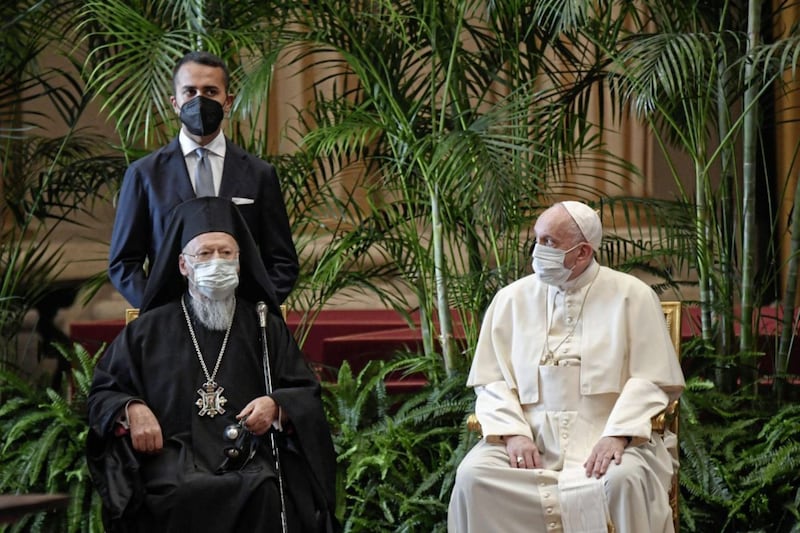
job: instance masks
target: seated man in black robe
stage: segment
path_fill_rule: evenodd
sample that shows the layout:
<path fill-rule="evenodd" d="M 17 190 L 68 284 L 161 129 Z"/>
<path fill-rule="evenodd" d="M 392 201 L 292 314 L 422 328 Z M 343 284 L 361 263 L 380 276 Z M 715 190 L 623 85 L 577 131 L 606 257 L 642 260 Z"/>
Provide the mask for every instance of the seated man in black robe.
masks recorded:
<path fill-rule="evenodd" d="M 128 324 L 97 364 L 88 401 L 89 424 L 88 455 L 91 475 L 104 503 L 104 521 L 109 531 L 326 532 L 335 529 L 334 506 L 335 455 L 320 396 L 321 387 L 296 344 L 268 290 L 267 276 L 244 220 L 230 200 L 204 196 L 179 205 L 174 212 L 166 242 L 152 269 L 139 318 Z M 268 312 L 257 313 L 257 302 L 264 302 Z M 280 462 L 274 462 L 273 440 Z"/>

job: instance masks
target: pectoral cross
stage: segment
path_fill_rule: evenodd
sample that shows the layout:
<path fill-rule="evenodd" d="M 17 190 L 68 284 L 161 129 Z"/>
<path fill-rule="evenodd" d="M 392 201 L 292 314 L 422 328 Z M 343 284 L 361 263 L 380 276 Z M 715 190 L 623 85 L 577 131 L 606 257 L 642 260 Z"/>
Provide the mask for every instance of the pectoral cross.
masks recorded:
<path fill-rule="evenodd" d="M 212 418 L 219 414 L 224 414 L 225 410 L 223 406 L 227 403 L 227 399 L 222 394 L 224 388 L 218 387 L 215 382 L 209 381 L 204 383 L 203 388 L 196 390 L 200 397 L 195 404 L 200 407 L 199 416 L 208 416 Z"/>

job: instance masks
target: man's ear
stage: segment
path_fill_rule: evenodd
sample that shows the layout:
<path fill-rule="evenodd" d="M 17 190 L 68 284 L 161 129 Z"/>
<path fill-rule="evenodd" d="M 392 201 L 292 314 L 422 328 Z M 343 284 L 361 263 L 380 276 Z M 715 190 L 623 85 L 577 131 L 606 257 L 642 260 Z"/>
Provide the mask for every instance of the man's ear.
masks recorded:
<path fill-rule="evenodd" d="M 223 108 L 225 115 L 227 115 L 230 113 L 234 99 L 234 95 L 230 94 L 227 94 Z"/>
<path fill-rule="evenodd" d="M 183 254 L 179 254 L 179 270 L 181 274 L 185 277 L 188 277 L 189 271 L 184 258 Z"/>

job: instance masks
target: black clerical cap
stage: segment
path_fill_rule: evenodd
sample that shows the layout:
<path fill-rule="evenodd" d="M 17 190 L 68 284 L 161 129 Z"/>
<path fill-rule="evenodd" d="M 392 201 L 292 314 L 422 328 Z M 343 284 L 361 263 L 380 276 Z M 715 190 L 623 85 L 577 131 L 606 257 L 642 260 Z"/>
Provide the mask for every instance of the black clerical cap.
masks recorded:
<path fill-rule="evenodd" d="M 198 235 L 211 232 L 224 232 L 234 237 L 239 247 L 240 278 L 237 294 L 251 302 L 264 301 L 274 313 L 280 314 L 273 284 L 269 279 L 257 247 L 244 219 L 236 206 L 230 199 L 219 197 L 199 197 L 184 202 L 175 207 L 170 216 L 165 237 L 148 276 L 141 308 L 141 312 L 163 305 L 180 297 L 186 289 L 185 277 L 179 271 L 178 258 L 186 244 Z"/>
<path fill-rule="evenodd" d="M 233 205 L 230 201 L 221 202 L 219 198 L 210 201 L 206 200 L 212 197 L 202 197 L 187 201 L 176 207 L 172 214 L 171 222 L 174 223 L 177 216 L 181 231 L 180 244 L 181 251 L 187 243 L 200 234 L 212 232 L 223 232 L 237 238 L 236 219 L 239 214 L 237 209 L 230 209 L 228 204 Z"/>

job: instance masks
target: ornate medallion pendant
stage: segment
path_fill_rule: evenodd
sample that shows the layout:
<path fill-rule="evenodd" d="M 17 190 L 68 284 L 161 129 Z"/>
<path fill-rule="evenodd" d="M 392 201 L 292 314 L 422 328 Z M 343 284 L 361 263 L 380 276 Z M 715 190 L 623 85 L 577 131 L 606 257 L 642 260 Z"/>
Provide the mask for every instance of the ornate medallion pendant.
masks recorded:
<path fill-rule="evenodd" d="M 224 414 L 225 410 L 223 406 L 227 403 L 227 399 L 222 394 L 224 388 L 220 387 L 213 381 L 207 381 L 202 388 L 196 391 L 201 396 L 195 403 L 200 409 L 199 416 L 208 416 L 212 418 L 219 414 Z"/>

